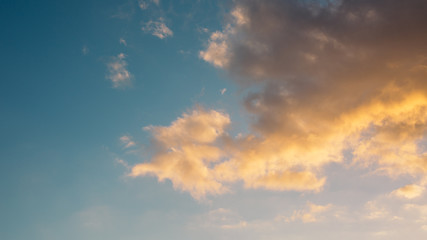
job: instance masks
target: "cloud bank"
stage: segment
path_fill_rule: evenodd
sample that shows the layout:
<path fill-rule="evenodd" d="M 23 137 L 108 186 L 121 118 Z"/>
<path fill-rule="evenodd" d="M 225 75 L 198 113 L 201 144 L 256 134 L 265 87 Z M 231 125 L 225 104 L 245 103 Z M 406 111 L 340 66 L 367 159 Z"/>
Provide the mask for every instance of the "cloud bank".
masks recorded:
<path fill-rule="evenodd" d="M 132 176 L 151 174 L 161 179 L 170 179 L 175 187 L 189 192 L 197 199 L 209 194 L 219 194 L 228 191 L 229 183 L 242 182 L 246 188 L 261 188 L 273 190 L 321 191 L 326 180 L 323 167 L 333 162 L 362 167 L 372 167 L 375 173 L 397 177 L 405 174 L 419 179 L 427 174 L 427 150 L 426 146 L 427 112 L 427 32 L 422 30 L 427 22 L 427 2 L 423 0 L 333 1 L 279 1 L 237 0 L 222 30 L 212 33 L 204 50 L 200 51 L 199 56 L 206 61 L 229 72 L 242 87 L 257 87 L 258 91 L 253 91 L 244 98 L 244 108 L 252 115 L 251 132 L 235 138 L 228 135 L 225 128 L 231 121 L 228 115 L 211 110 L 196 110 L 190 114 L 185 114 L 168 127 L 150 127 L 157 151 L 151 162 L 134 166 Z M 396 191 L 397 195 L 409 198 L 418 195 L 413 193 L 416 189 L 409 187 Z"/>

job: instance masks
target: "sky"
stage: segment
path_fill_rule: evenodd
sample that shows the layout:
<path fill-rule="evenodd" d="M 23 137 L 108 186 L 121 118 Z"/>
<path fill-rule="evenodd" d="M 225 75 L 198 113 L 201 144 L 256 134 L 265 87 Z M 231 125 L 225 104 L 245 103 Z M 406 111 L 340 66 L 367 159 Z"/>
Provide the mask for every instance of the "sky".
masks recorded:
<path fill-rule="evenodd" d="M 17 240 L 71 240 L 246 239 L 250 240 L 367 239 L 427 239 L 427 2 L 423 0 L 217 0 L 126 0 L 52 1 L 0 0 L 0 50 L 3 56 L 0 60 L 0 239 Z"/>

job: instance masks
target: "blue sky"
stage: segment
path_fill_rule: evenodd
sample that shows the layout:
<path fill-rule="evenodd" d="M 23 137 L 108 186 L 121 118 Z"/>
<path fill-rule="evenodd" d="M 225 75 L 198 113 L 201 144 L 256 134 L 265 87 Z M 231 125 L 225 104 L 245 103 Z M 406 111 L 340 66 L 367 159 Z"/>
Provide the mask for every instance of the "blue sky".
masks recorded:
<path fill-rule="evenodd" d="M 397 0 L 372 2 L 330 1 L 259 1 L 255 0 L 217 1 L 162 0 L 96 1 L 17 1 L 1 1 L 0 22 L 1 79 L 0 84 L 0 174 L 1 178 L 0 223 L 0 238 L 13 240 L 30 239 L 104 239 L 374 239 L 424 239 L 427 235 L 426 175 L 427 87 L 425 82 L 427 61 L 426 37 L 422 30 L 427 20 L 421 10 L 427 4 L 420 0 L 412 0 L 402 5 Z"/>
<path fill-rule="evenodd" d="M 115 158 L 122 153 L 121 136 L 132 132 L 143 143 L 149 142 L 142 127 L 153 123 L 166 124 L 182 112 L 196 104 L 224 104 L 225 99 L 233 99 L 232 95 L 225 98 L 220 94 L 220 89 L 233 87 L 231 83 L 224 80 L 225 76 L 198 59 L 198 50 L 202 48 L 207 33 L 200 33 L 198 28 L 219 26 L 220 13 L 201 18 L 207 12 L 218 12 L 220 8 L 216 3 L 204 2 L 198 3 L 185 2 L 176 4 L 165 1 L 144 11 L 139 8 L 137 2 L 109 1 L 77 1 L 67 2 L 45 1 L 4 1 L 1 10 L 3 32 L 0 45 L 3 53 L 1 91 L 1 172 L 2 178 L 1 239 L 55 239 L 69 235 L 71 239 L 84 238 L 90 235 L 75 235 L 75 230 L 67 227 L 72 216 L 93 206 L 115 206 L 126 212 L 136 207 L 141 212 L 151 211 L 171 205 L 171 200 L 159 201 L 159 195 L 175 194 L 168 189 L 160 190 L 153 181 L 138 183 L 124 179 L 126 169 L 116 163 Z M 106 64 L 121 53 L 125 53 L 129 71 L 133 74 L 132 86 L 116 89 L 106 77 L 108 73 Z M 141 31 L 142 22 L 162 17 L 173 23 L 174 37 L 163 40 Z M 178 203 L 169 207 L 180 209 L 183 203 Z M 186 195 L 177 194 L 192 204 Z M 126 39 L 126 47 L 119 40 Z M 134 161 L 142 161 L 135 157 Z M 121 197 L 128 194 L 133 196 Z"/>

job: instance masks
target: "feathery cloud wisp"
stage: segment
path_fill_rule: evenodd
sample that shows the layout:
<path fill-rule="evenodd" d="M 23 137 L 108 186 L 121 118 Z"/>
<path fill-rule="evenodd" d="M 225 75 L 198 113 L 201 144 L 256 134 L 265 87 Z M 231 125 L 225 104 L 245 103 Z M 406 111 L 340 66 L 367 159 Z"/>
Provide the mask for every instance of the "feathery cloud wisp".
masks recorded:
<path fill-rule="evenodd" d="M 119 43 L 125 45 L 123 46 L 127 46 L 127 43 L 125 39 L 121 38 L 119 39 Z"/>
<path fill-rule="evenodd" d="M 89 49 L 85 44 L 82 48 L 82 53 L 83 55 L 87 55 L 89 53 Z"/>
<path fill-rule="evenodd" d="M 150 33 L 155 36 L 161 39 L 162 39 L 173 36 L 173 33 L 171 29 L 166 26 L 163 19 L 161 18 L 157 21 L 153 21 L 151 20 L 145 24 L 142 28 L 143 31 L 146 32 Z"/>
<path fill-rule="evenodd" d="M 113 87 L 116 88 L 128 86 L 131 84 L 132 75 L 131 74 L 127 69 L 127 63 L 125 60 L 126 56 L 122 53 L 120 53 L 117 57 L 113 57 L 112 59 L 107 65 L 109 73 L 106 77 L 111 80 L 113 84 Z"/>
<path fill-rule="evenodd" d="M 124 147 L 125 148 L 129 148 L 135 146 L 136 144 L 132 139 L 131 137 L 127 135 L 122 135 L 124 136 L 120 137 L 120 140 Z"/>

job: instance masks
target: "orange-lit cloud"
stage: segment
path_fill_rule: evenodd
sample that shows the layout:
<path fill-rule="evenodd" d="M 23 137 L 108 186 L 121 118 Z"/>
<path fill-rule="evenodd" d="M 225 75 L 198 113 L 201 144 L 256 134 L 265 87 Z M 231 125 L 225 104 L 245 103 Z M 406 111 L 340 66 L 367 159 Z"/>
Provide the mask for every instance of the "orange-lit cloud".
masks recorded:
<path fill-rule="evenodd" d="M 243 88 L 258 86 L 244 97 L 244 107 L 251 114 L 250 131 L 235 138 L 228 135 L 225 128 L 231 121 L 227 114 L 209 110 L 195 110 L 190 114 L 185 114 L 168 127 L 148 127 L 152 132 L 156 150 L 151 162 L 137 165 L 132 170 L 132 176 L 154 174 L 161 180 L 170 179 L 175 187 L 189 192 L 196 198 L 201 198 L 207 194 L 219 194 L 228 191 L 231 183 L 242 182 L 246 188 L 262 188 L 272 190 L 321 191 L 327 179 L 323 167 L 333 162 L 362 167 L 372 167 L 374 173 L 384 174 L 395 177 L 406 174 L 419 179 L 427 174 L 427 153 L 425 144 L 427 128 L 427 36 L 422 30 L 427 20 L 425 9 L 427 2 L 422 0 L 330 1 L 326 4 L 309 1 L 279 1 L 237 0 L 222 30 L 212 33 L 205 49 L 198 53 L 202 59 L 229 72 Z M 401 189 L 396 191 L 397 196 L 414 196 Z"/>
<path fill-rule="evenodd" d="M 421 196 L 425 189 L 421 186 L 413 184 L 409 184 L 409 185 L 404 186 L 394 191 L 393 190 L 393 194 L 399 197 L 403 198 L 412 199 Z"/>
<path fill-rule="evenodd" d="M 203 197 L 207 194 L 219 194 L 228 190 L 217 180 L 209 167 L 210 164 L 219 160 L 224 154 L 222 150 L 213 144 L 224 132 L 225 127 L 230 123 L 228 115 L 215 111 L 206 111 L 202 109 L 197 109 L 188 114 L 184 114 L 168 127 L 161 127 L 149 126 L 144 129 L 151 131 L 153 135 L 153 144 L 156 149 L 151 162 L 139 164 L 133 167 L 130 176 L 150 175 L 154 175 L 158 177 L 159 181 L 170 178 L 175 188 L 190 192 L 194 198 L 199 199 Z"/>
<path fill-rule="evenodd" d="M 228 115 L 214 110 L 205 110 L 199 108 L 179 118 L 167 127 L 160 127 L 150 126 L 145 128 L 153 133 L 153 146 L 155 150 L 151 162 L 134 165 L 129 176 L 155 175 L 161 181 L 170 179 L 175 188 L 189 192 L 195 199 L 201 199 L 206 195 L 212 195 L 221 194 L 229 190 L 228 184 L 237 181 L 243 181 L 246 188 L 263 188 L 273 190 L 319 191 L 325 182 L 324 178 L 317 178 L 315 171 L 320 163 L 316 162 L 303 163 L 297 156 L 307 148 L 288 147 L 270 142 L 262 142 L 258 139 L 247 137 L 243 139 L 234 139 L 228 136 L 224 129 L 231 123 Z M 313 156 L 314 152 L 309 152 L 309 156 Z"/>

